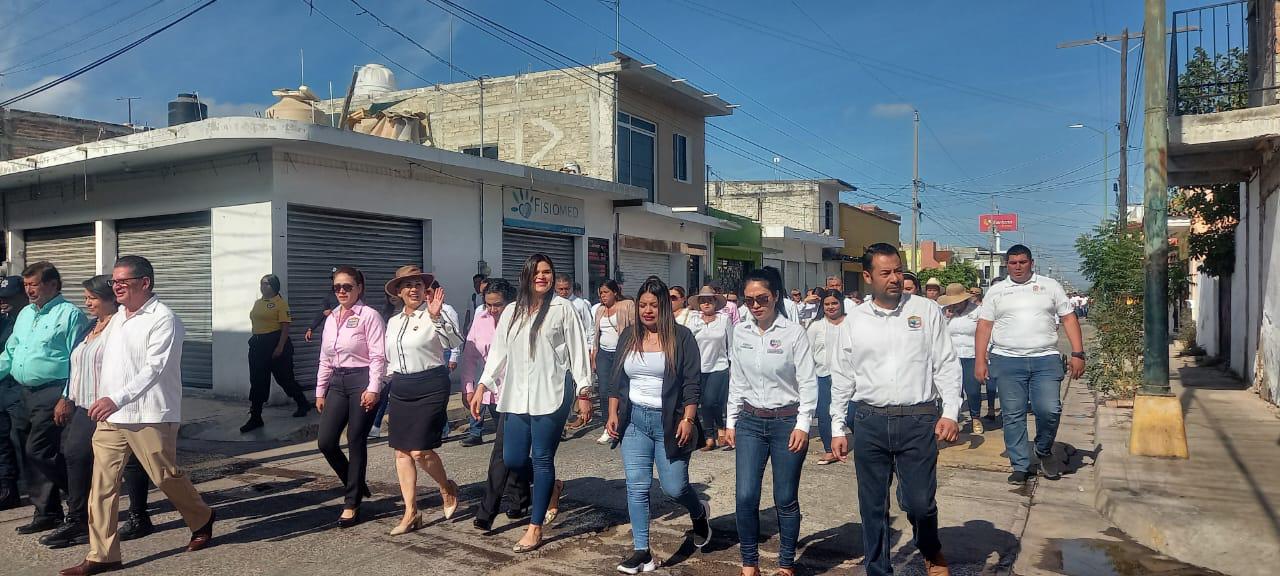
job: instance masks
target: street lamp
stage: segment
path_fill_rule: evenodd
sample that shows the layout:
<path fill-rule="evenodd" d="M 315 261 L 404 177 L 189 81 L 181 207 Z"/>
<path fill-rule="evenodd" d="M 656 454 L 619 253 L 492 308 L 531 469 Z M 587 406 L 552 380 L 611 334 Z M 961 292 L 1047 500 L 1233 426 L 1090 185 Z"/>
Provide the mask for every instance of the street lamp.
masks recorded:
<path fill-rule="evenodd" d="M 1108 132 L 1080 123 L 1068 125 L 1067 128 L 1074 129 L 1087 129 L 1099 134 L 1103 137 L 1104 151 L 1103 157 L 1104 167 L 1104 176 L 1103 185 L 1104 189 L 1103 200 L 1103 220 L 1105 223 L 1108 219 L 1110 201 L 1109 182 L 1109 155 Z"/>

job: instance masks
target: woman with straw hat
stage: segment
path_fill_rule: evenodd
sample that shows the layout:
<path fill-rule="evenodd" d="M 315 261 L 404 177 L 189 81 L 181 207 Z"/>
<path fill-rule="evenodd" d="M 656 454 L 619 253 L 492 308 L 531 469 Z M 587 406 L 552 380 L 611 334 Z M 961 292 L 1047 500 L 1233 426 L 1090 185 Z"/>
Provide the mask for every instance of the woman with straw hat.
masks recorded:
<path fill-rule="evenodd" d="M 423 526 L 424 520 L 417 508 L 417 465 L 421 467 L 439 485 L 445 520 L 451 519 L 458 506 L 459 488 L 448 476 L 436 449 L 442 445 L 442 427 L 447 418 L 447 406 L 451 389 L 445 351 L 455 348 L 463 341 L 454 318 L 443 312 L 445 293 L 444 288 L 433 288 L 434 275 L 424 273 L 416 264 L 399 267 L 394 277 L 385 286 L 385 292 L 403 302 L 403 308 L 388 320 L 385 339 L 388 376 L 391 380 L 388 409 L 390 417 L 389 445 L 394 449 L 396 470 L 405 504 L 404 518 L 389 533 L 394 536 L 417 530 Z"/>
<path fill-rule="evenodd" d="M 975 378 L 975 340 L 979 308 L 973 296 L 962 284 L 952 283 L 947 286 L 944 294 L 938 298 L 937 302 L 944 310 L 944 314 L 948 319 L 948 330 L 962 367 L 964 395 L 967 399 L 973 434 L 982 434 L 985 430 L 980 416 L 981 396 L 981 382 Z M 994 379 L 988 379 L 988 414 L 994 414 L 995 384 Z"/>
<path fill-rule="evenodd" d="M 705 431 L 708 437 L 700 450 L 709 451 L 721 446 L 727 446 L 725 440 L 725 415 L 729 378 L 729 355 L 733 325 L 728 315 L 721 313 L 727 302 L 724 296 L 715 292 L 711 286 L 704 286 L 698 294 L 691 299 L 697 307 L 697 313 L 690 315 L 687 326 L 693 334 L 700 352 L 701 372 L 701 393 L 699 414 Z M 709 437 L 713 429 L 716 433 L 715 438 Z"/>

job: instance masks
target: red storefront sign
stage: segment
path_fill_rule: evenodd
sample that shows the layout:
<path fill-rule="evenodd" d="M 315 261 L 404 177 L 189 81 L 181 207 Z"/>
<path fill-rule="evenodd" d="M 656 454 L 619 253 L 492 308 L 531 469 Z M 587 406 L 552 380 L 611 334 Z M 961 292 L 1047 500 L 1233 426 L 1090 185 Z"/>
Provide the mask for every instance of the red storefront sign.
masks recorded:
<path fill-rule="evenodd" d="M 1016 231 L 1018 228 L 1018 215 L 1005 213 L 1003 214 L 983 214 L 979 216 L 980 232 L 988 233 L 992 231 L 993 225 L 997 231 L 1004 232 Z"/>

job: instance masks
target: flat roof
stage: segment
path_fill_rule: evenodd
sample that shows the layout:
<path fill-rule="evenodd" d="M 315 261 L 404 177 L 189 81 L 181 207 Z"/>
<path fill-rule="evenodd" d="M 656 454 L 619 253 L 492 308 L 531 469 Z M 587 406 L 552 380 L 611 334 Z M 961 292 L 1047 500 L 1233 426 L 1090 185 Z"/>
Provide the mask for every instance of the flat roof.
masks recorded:
<path fill-rule="evenodd" d="M 86 143 L 12 160 L 0 161 L 0 190 L 16 188 L 59 179 L 133 170 L 277 147 L 306 147 L 324 153 L 339 154 L 354 161 L 384 162 L 392 158 L 436 168 L 446 175 L 483 181 L 496 185 L 537 188 L 548 192 L 597 193 L 613 199 L 642 199 L 648 196 L 644 189 L 624 184 L 517 164 L 300 121 L 247 117 L 216 118 Z"/>

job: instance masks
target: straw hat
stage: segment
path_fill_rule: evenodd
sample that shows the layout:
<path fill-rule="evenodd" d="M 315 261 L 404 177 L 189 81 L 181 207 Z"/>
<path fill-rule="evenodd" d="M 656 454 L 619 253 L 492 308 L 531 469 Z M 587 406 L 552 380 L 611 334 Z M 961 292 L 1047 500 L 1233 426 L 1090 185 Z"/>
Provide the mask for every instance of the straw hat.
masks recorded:
<path fill-rule="evenodd" d="M 400 285 L 403 281 L 416 278 L 421 280 L 428 289 L 435 281 L 433 274 L 424 273 L 420 267 L 416 265 L 406 265 L 397 269 L 394 277 L 386 283 L 384 289 L 387 294 L 391 296 L 398 296 Z"/>
<path fill-rule="evenodd" d="M 723 295 L 715 293 L 708 285 L 701 288 L 699 293 L 689 299 L 698 303 L 699 304 L 706 298 L 713 298 L 715 302 L 715 309 L 720 310 L 726 306 L 727 300 Z"/>
<path fill-rule="evenodd" d="M 969 300 L 972 296 L 961 283 L 952 283 L 946 286 L 945 293 L 937 299 L 937 304 L 943 307 L 948 306 Z"/>
<path fill-rule="evenodd" d="M 925 286 L 936 286 L 940 288 L 943 286 L 939 279 L 935 277 L 931 277 L 926 281 Z"/>

